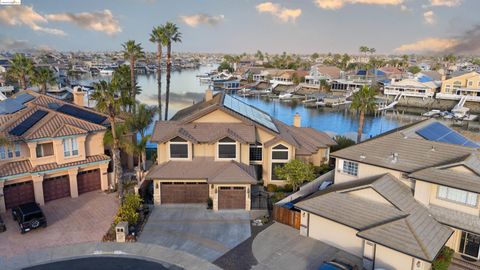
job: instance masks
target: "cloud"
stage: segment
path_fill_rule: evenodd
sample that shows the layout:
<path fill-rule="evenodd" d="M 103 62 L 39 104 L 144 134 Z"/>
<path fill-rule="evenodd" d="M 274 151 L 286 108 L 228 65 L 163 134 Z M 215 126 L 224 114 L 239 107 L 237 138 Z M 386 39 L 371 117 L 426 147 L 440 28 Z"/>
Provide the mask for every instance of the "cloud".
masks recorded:
<path fill-rule="evenodd" d="M 76 25 L 82 28 L 105 33 L 108 35 L 114 35 L 122 31 L 122 29 L 119 24 L 119 21 L 115 18 L 110 10 L 107 9 L 102 11 L 87 12 L 75 13 L 65 13 L 51 14 L 46 16 L 47 19 L 53 21 L 68 22 Z"/>
<path fill-rule="evenodd" d="M 256 7 L 257 11 L 261 13 L 268 13 L 276 17 L 282 21 L 283 22 L 295 22 L 296 19 L 301 15 L 302 11 L 301 9 L 290 9 L 283 7 L 279 4 L 274 3 L 270 2 L 263 2 L 265 3 L 258 4 Z"/>
<path fill-rule="evenodd" d="M 462 0 L 430 0 L 431 7 L 432 6 L 441 6 L 452 7 L 460 5 L 462 2 Z"/>
<path fill-rule="evenodd" d="M 431 25 L 436 23 L 436 16 L 434 12 L 430 10 L 431 11 L 428 11 L 424 13 L 423 12 L 424 19 L 426 23 Z"/>
<path fill-rule="evenodd" d="M 62 30 L 53 28 L 49 28 L 41 26 L 43 24 L 47 24 L 48 22 L 46 18 L 35 11 L 32 6 L 23 6 L 8 6 L 0 9 L 0 24 L 11 26 L 20 26 L 24 25 L 30 28 L 35 31 L 49 34 L 63 36 L 67 34 Z"/>
<path fill-rule="evenodd" d="M 379 5 L 394 5 L 392 6 L 401 5 L 404 3 L 404 0 L 314 0 L 317 6 L 323 9 L 329 9 L 334 10 L 339 9 L 343 7 L 347 4 L 358 4 Z M 404 9 L 404 7 L 401 8 Z"/>
<path fill-rule="evenodd" d="M 29 51 L 44 50 L 48 49 L 50 50 L 52 49 L 45 45 L 35 45 L 27 40 L 19 40 L 6 36 L 0 34 L 0 51 L 7 51 L 22 52 Z"/>
<path fill-rule="evenodd" d="M 427 38 L 425 39 L 419 40 L 413 43 L 406 44 L 402 45 L 393 51 L 400 53 L 411 52 L 422 52 L 437 53 L 446 51 L 450 50 L 459 44 L 459 42 L 457 39 L 439 38 Z"/>
<path fill-rule="evenodd" d="M 198 13 L 200 14 L 196 14 L 188 16 L 180 16 L 181 21 L 186 24 L 192 27 L 195 27 L 202 24 L 206 24 L 212 26 L 216 25 L 224 20 L 224 15 L 215 16 L 207 15 L 208 14 Z"/>

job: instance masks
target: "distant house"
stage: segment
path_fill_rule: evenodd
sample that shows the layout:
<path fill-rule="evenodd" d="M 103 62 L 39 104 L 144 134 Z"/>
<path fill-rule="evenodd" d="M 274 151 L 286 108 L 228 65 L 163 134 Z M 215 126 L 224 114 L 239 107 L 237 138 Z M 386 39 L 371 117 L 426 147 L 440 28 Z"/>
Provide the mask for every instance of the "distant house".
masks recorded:
<path fill-rule="evenodd" d="M 317 85 L 319 86 L 321 81 L 324 80 L 330 83 L 333 79 L 334 80 L 340 79 L 342 75 L 342 71 L 338 68 L 334 66 L 316 65 L 312 66 L 309 73 L 305 78 L 305 84 L 310 85 Z"/>
<path fill-rule="evenodd" d="M 413 78 L 405 79 L 398 81 L 392 79 L 391 83 L 384 86 L 384 95 L 389 96 L 396 96 L 400 94 L 405 97 L 433 98 L 435 94 L 440 87 L 441 82 L 435 80 L 425 75 L 421 74 Z"/>
<path fill-rule="evenodd" d="M 386 79 L 390 80 L 392 79 L 396 80 L 400 80 L 406 77 L 407 75 L 406 73 L 402 71 L 397 68 L 393 67 L 383 67 L 378 69 L 386 74 Z"/>
<path fill-rule="evenodd" d="M 464 97 L 469 101 L 475 101 L 480 102 L 480 74 L 476 72 L 470 72 L 465 74 L 453 77 L 452 78 L 443 80 L 440 93 L 439 93 L 438 97 L 444 99 L 454 99 L 458 100 Z"/>

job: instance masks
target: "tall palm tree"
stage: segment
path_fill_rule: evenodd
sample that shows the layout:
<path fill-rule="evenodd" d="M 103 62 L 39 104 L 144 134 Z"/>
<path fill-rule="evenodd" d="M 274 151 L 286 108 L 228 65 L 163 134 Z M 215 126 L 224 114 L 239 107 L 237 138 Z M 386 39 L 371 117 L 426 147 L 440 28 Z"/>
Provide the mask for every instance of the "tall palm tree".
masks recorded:
<path fill-rule="evenodd" d="M 171 64 L 171 55 L 172 43 L 175 42 L 182 42 L 181 38 L 182 36 L 177 25 L 171 22 L 167 22 L 164 27 L 165 35 L 167 42 L 167 57 L 166 61 L 167 67 L 166 73 L 167 71 L 166 78 L 166 90 L 165 113 L 165 121 L 168 120 L 168 110 L 169 104 L 170 88 Z"/>
<path fill-rule="evenodd" d="M 112 82 L 117 88 L 118 93 L 118 97 L 121 107 L 122 112 L 130 112 L 135 105 L 135 101 L 131 94 L 131 82 L 130 78 L 131 70 L 129 66 L 125 65 L 122 65 L 114 70 L 112 78 Z M 137 84 L 135 91 L 137 94 L 141 92 L 141 88 Z"/>
<path fill-rule="evenodd" d="M 8 74 L 11 78 L 16 80 L 19 84 L 21 89 L 24 90 L 27 88 L 28 84 L 28 80 L 31 75 L 32 77 L 33 71 L 33 61 L 22 54 L 16 53 L 13 58 L 10 62 L 11 66 L 8 70 Z"/>
<path fill-rule="evenodd" d="M 133 114 L 127 120 L 127 124 L 130 130 L 140 134 L 141 139 L 137 143 L 134 148 L 139 151 L 132 151 L 139 155 L 139 167 L 145 171 L 146 151 L 146 144 L 149 139 L 145 139 L 150 136 L 146 134 L 148 127 L 152 124 L 154 120 L 154 116 L 157 110 L 157 108 L 153 106 L 148 106 L 144 104 L 139 103 L 138 102 Z"/>
<path fill-rule="evenodd" d="M 162 26 L 157 26 L 153 28 L 152 32 L 151 32 L 149 41 L 153 43 L 156 43 L 157 47 L 157 56 L 156 54 L 157 62 L 157 81 L 158 97 L 159 119 L 161 122 L 162 116 L 162 107 L 161 96 L 162 92 L 161 87 L 161 74 L 162 54 L 162 50 L 163 46 L 167 46 L 168 44 L 168 40 L 165 34 L 165 26 L 161 25 Z"/>
<path fill-rule="evenodd" d="M 52 70 L 48 68 L 43 67 L 41 68 L 35 69 L 33 74 L 32 81 L 35 84 L 39 86 L 42 94 L 45 94 L 47 89 L 48 85 L 56 84 L 56 79 Z"/>
<path fill-rule="evenodd" d="M 129 60 L 130 64 L 130 70 L 131 90 L 131 94 L 133 99 L 135 100 L 136 96 L 136 92 L 135 69 L 135 64 L 137 60 L 145 57 L 145 54 L 142 47 L 141 48 L 141 43 L 137 43 L 133 40 L 128 40 L 128 41 L 122 44 L 124 58 Z"/>
<path fill-rule="evenodd" d="M 375 91 L 373 87 L 365 86 L 353 95 L 353 100 L 351 106 L 352 109 L 356 109 L 360 113 L 359 120 L 359 125 L 357 133 L 357 143 L 361 142 L 361 137 L 362 137 L 365 115 L 365 113 L 369 113 L 374 111 L 376 107 Z"/>
<path fill-rule="evenodd" d="M 115 84 L 107 82 L 103 80 L 94 84 L 95 92 L 89 97 L 96 102 L 96 108 L 101 112 L 107 115 L 111 126 L 111 131 L 112 140 L 111 144 L 112 148 L 113 170 L 114 178 L 115 183 L 118 183 L 118 192 L 121 199 L 123 194 L 122 168 L 120 158 L 120 141 L 116 131 L 117 130 L 116 125 L 117 118 L 121 112 L 121 105 L 118 98 L 120 94 Z"/>

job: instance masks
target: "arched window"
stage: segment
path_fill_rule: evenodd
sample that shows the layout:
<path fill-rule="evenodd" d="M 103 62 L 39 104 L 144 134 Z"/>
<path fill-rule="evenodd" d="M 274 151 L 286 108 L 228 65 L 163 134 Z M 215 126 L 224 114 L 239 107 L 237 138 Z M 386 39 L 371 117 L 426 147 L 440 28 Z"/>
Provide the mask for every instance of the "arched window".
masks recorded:
<path fill-rule="evenodd" d="M 188 141 L 184 140 L 185 139 L 178 137 L 176 137 L 169 141 L 170 158 L 173 159 L 188 159 L 189 155 L 188 150 Z"/>

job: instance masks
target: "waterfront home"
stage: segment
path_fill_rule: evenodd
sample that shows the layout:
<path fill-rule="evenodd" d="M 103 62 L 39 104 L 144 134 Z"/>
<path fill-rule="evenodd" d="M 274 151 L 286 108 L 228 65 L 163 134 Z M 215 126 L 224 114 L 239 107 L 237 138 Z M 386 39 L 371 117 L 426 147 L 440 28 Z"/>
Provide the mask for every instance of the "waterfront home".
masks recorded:
<path fill-rule="evenodd" d="M 335 80 L 330 83 L 330 90 L 333 92 L 338 92 L 343 93 L 346 95 L 351 95 L 351 93 L 358 91 L 362 88 L 367 85 L 371 85 L 372 80 L 356 79 L 337 79 L 339 80 Z"/>
<path fill-rule="evenodd" d="M 413 78 L 404 79 L 399 81 L 392 79 L 390 83 L 384 86 L 384 95 L 389 96 L 394 96 L 401 95 L 404 97 L 416 97 L 425 99 L 426 98 L 433 98 L 435 94 L 440 87 L 440 81 L 435 81 L 431 78 L 425 75 L 421 75 Z"/>
<path fill-rule="evenodd" d="M 446 99 L 460 100 L 463 96 L 467 101 L 473 101 L 480 102 L 480 74 L 476 72 L 470 72 L 465 74 L 453 77 L 449 79 L 443 79 L 440 92 L 437 98 Z"/>
<path fill-rule="evenodd" d="M 10 145 L 0 147 L 0 212 L 4 212 L 9 209 L 24 203 L 33 202 L 43 205 L 50 201 L 66 197 L 77 197 L 84 193 L 96 190 L 108 190 L 107 168 L 111 157 L 104 154 L 103 138 L 109 124 L 108 118 L 104 115 L 83 107 L 83 92 L 77 92 L 75 99 L 79 104 L 73 104 L 31 91 L 24 91 L 0 103 L 0 136 L 6 138 L 10 141 Z"/>
<path fill-rule="evenodd" d="M 392 67 L 389 66 L 385 67 L 379 68 L 379 71 L 381 71 L 384 73 L 387 80 L 392 80 L 392 79 L 396 80 L 400 80 L 408 76 L 407 75 L 405 72 L 404 72 L 395 67 Z"/>
<path fill-rule="evenodd" d="M 210 198 L 213 204 L 213 209 L 250 209 L 251 186 L 262 181 L 265 186 L 269 184 L 284 185 L 285 181 L 276 176 L 274 169 L 281 166 L 294 159 L 299 159 L 317 166 L 329 163 L 329 147 L 336 144 L 326 133 L 301 126 L 301 120 L 299 115 L 292 116 L 293 126 L 288 125 L 274 118 L 262 111 L 222 92 L 215 95 L 207 89 L 204 101 L 177 112 L 170 121 L 157 121 L 155 125 L 151 141 L 157 144 L 157 164 L 147 173 L 147 180 L 152 180 L 154 188 L 154 202 L 158 204 L 179 203 L 205 203 Z"/>
<path fill-rule="evenodd" d="M 304 87 L 313 87 L 319 89 L 320 89 L 320 85 L 322 80 L 325 80 L 326 82 L 330 82 L 337 79 L 340 79 L 343 74 L 343 72 L 338 68 L 334 66 L 326 66 L 318 64 L 319 65 L 313 65 L 310 70 L 308 75 L 305 76 L 305 83 L 301 84 L 303 88 Z"/>
<path fill-rule="evenodd" d="M 331 154 L 335 159 L 334 185 L 323 191 L 315 193 L 295 204 L 301 211 L 301 234 L 324 242 L 362 258 L 366 269 L 378 269 L 427 270 L 445 245 L 452 248 L 456 254 L 453 263 L 462 263 L 465 269 L 478 269 L 480 254 L 480 206 L 478 198 L 480 191 L 480 146 L 433 119 L 429 119 L 384 134 L 356 145 L 338 151 Z M 465 262 L 462 257 L 466 258 L 472 262 Z"/>

